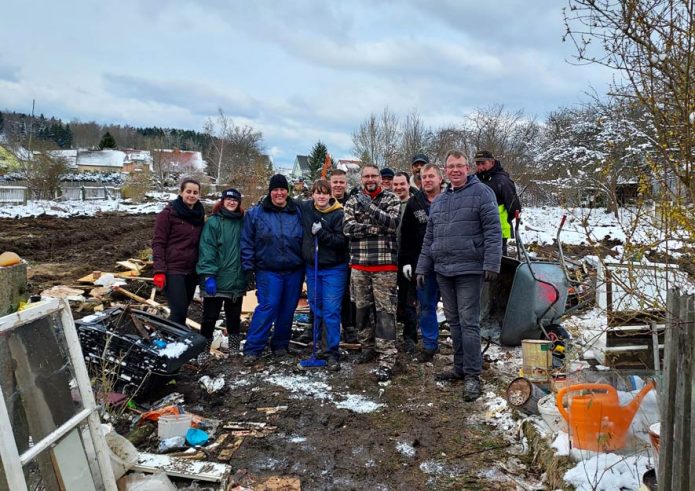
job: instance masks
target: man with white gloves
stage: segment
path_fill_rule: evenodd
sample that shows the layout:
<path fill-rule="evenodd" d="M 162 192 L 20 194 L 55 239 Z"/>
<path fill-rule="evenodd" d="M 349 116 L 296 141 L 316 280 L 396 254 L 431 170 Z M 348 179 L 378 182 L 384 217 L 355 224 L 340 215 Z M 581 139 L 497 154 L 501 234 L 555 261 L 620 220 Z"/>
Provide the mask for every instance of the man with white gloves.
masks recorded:
<path fill-rule="evenodd" d="M 440 193 L 443 178 L 441 170 L 437 165 L 427 163 L 421 170 L 421 176 L 422 190 L 414 193 L 407 203 L 403 214 L 401 228 L 402 236 L 409 239 L 401 241 L 399 252 L 399 262 L 402 274 L 410 284 L 411 288 L 416 288 L 414 275 L 425 234 L 431 204 Z M 417 316 L 423 341 L 423 348 L 418 357 L 418 362 L 431 362 L 438 349 L 438 340 L 439 332 L 436 311 L 436 307 L 440 296 L 435 274 L 427 274 L 424 284 L 424 288 L 417 288 L 416 292 L 419 311 Z"/>

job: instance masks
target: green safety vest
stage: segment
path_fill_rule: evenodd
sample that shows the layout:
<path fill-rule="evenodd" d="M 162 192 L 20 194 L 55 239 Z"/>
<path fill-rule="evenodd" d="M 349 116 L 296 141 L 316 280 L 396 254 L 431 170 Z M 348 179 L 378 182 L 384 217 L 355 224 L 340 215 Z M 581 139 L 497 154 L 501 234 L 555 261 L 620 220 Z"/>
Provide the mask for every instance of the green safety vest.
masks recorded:
<path fill-rule="evenodd" d="M 502 232 L 502 238 L 507 239 L 511 238 L 511 226 L 508 220 L 508 213 L 504 205 L 500 204 L 498 207 Z"/>

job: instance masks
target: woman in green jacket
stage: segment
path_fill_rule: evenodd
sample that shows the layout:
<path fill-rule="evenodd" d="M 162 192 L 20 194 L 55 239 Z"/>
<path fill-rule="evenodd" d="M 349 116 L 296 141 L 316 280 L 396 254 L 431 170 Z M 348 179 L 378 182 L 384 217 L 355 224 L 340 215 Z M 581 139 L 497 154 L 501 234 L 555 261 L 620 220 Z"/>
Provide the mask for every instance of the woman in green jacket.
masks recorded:
<path fill-rule="evenodd" d="M 200 286 L 203 293 L 203 314 L 201 333 L 211 343 L 215 324 L 224 305 L 230 353 L 238 353 L 240 341 L 240 321 L 242 302 L 246 289 L 246 278 L 241 266 L 240 241 L 244 211 L 241 207 L 241 193 L 234 188 L 223 191 L 220 201 L 215 204 L 212 210 L 213 214 L 206 222 L 202 232 L 199 248 L 199 256 L 196 270 L 201 282 Z"/>

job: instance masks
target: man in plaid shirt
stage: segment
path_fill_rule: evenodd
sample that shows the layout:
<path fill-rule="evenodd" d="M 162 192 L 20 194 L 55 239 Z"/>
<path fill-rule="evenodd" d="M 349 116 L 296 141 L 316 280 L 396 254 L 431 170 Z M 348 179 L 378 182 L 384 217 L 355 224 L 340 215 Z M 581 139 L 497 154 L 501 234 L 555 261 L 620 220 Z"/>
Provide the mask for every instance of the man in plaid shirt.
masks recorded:
<path fill-rule="evenodd" d="M 351 277 L 356 307 L 356 327 L 360 331 L 362 350 L 358 363 L 366 363 L 379 356 L 379 366 L 376 371 L 377 381 L 386 381 L 390 379 L 397 353 L 395 315 L 397 299 L 396 289 L 397 281 L 397 238 L 396 233 L 400 216 L 400 200 L 396 195 L 381 188 L 381 177 L 378 167 L 368 164 L 363 167 L 361 175 L 362 188 L 347 200 L 344 209 L 344 233 L 350 240 L 350 259 Z M 374 329 L 369 322 L 369 315 L 374 303 L 376 307 L 376 325 Z"/>

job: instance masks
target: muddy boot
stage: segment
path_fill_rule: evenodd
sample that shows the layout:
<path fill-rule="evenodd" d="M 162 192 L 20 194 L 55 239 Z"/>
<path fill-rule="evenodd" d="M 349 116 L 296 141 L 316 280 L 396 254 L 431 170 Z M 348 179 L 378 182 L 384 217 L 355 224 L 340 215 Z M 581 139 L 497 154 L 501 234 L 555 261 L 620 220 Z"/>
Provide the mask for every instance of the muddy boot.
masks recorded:
<path fill-rule="evenodd" d="M 296 341 L 303 343 L 308 344 L 313 342 L 313 330 L 312 326 L 307 326 L 309 327 L 305 327 L 301 334 L 297 337 Z"/>
<path fill-rule="evenodd" d="M 356 328 L 352 326 L 347 326 L 343 328 L 343 342 L 350 344 L 358 344 L 359 340 Z"/>
<path fill-rule="evenodd" d="M 475 375 L 467 375 L 464 379 L 464 386 L 463 397 L 464 401 L 468 402 L 472 402 L 479 398 L 481 394 L 481 383 L 479 377 Z"/>
<path fill-rule="evenodd" d="M 240 353 L 240 349 L 241 335 L 239 334 L 228 334 L 228 350 L 231 355 L 237 355 Z"/>

